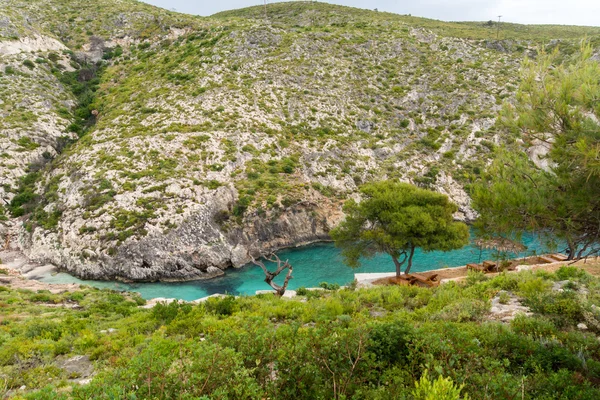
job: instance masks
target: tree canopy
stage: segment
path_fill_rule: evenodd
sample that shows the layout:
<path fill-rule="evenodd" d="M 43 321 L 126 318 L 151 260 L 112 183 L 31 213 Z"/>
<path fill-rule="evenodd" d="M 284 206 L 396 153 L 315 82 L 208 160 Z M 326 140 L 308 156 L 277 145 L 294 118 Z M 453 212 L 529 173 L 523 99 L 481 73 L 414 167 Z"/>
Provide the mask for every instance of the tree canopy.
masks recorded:
<path fill-rule="evenodd" d="M 360 257 L 371 257 L 378 253 L 386 253 L 391 256 L 396 268 L 396 275 L 400 275 L 403 264 L 407 263 L 405 274 L 410 272 L 415 249 L 420 248 L 425 251 L 439 250 L 446 251 L 460 248 L 468 243 L 469 233 L 468 228 L 464 223 L 454 222 L 452 215 L 458 209 L 445 195 L 404 183 L 393 181 L 382 181 L 363 185 L 360 190 L 363 198 L 360 204 L 351 199 L 344 204 L 345 220 L 330 233 L 337 247 L 341 248 L 346 263 L 352 267 L 360 266 Z"/>
<path fill-rule="evenodd" d="M 550 238 L 566 240 L 571 258 L 579 258 L 598 250 L 600 227 L 600 64 L 592 58 L 591 47 L 583 45 L 580 53 L 573 60 L 561 61 L 560 53 L 542 54 L 537 61 L 526 61 L 523 68 L 521 84 L 514 104 L 506 104 L 500 123 L 515 135 L 515 143 L 501 150 L 479 184 L 474 185 L 472 196 L 475 208 L 481 213 L 476 225 L 481 235 L 518 236 L 527 231 L 535 231 Z"/>

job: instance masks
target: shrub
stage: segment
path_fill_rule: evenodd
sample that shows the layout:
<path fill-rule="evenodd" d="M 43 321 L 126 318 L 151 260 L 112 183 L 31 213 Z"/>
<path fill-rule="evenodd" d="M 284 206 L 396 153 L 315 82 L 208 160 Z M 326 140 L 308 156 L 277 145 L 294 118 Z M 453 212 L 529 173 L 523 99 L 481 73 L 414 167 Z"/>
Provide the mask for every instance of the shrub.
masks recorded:
<path fill-rule="evenodd" d="M 77 386 L 74 390 L 74 398 L 95 398 L 100 396 L 104 398 L 179 398 L 185 393 L 184 398 L 207 399 L 209 394 L 213 398 L 251 399 L 260 397 L 260 390 L 255 380 L 251 378 L 251 372 L 243 365 L 241 355 L 232 349 L 209 343 L 188 341 L 182 343 L 157 337 L 148 342 L 141 348 L 139 353 L 118 369 L 101 373 L 88 386 Z"/>
<path fill-rule="evenodd" d="M 239 303 L 238 305 L 234 296 L 226 296 L 225 298 L 221 299 L 214 298 L 208 299 L 208 301 L 204 303 L 207 311 L 212 312 L 217 315 L 224 316 L 228 316 L 239 310 Z"/>
<path fill-rule="evenodd" d="M 518 277 L 512 274 L 501 273 L 488 281 L 487 286 L 494 288 L 496 288 L 507 291 L 513 291 L 517 290 L 519 282 Z"/>
<path fill-rule="evenodd" d="M 499 300 L 500 304 L 508 304 L 510 301 L 510 296 L 507 291 L 502 291 L 499 295 Z"/>
<path fill-rule="evenodd" d="M 34 150 L 36 149 L 41 146 L 37 143 L 32 141 L 31 138 L 25 136 L 18 139 L 17 144 L 27 150 Z"/>
<path fill-rule="evenodd" d="M 34 69 L 35 68 L 35 64 L 31 60 L 27 59 L 23 61 L 23 65 L 30 69 Z"/>
<path fill-rule="evenodd" d="M 371 342 L 368 350 L 375 355 L 376 360 L 387 365 L 393 365 L 399 363 L 405 363 L 409 352 L 407 346 L 410 340 L 411 330 L 406 324 L 401 321 L 393 321 L 380 324 L 375 324 L 372 329 L 370 335 Z"/>
<path fill-rule="evenodd" d="M 319 287 L 320 287 L 327 290 L 335 291 L 339 289 L 340 289 L 340 285 L 336 283 L 321 282 L 320 284 L 319 282 Z"/>
<path fill-rule="evenodd" d="M 248 196 L 243 196 L 238 200 L 237 204 L 233 207 L 232 214 L 237 217 L 242 217 L 245 213 L 248 207 L 252 202 L 252 198 Z"/>
<path fill-rule="evenodd" d="M 521 282 L 518 285 L 518 290 L 520 295 L 528 299 L 537 298 L 541 296 L 548 291 L 551 285 L 549 282 L 540 277 L 533 277 Z"/>
<path fill-rule="evenodd" d="M 300 287 L 296 289 L 296 294 L 300 296 L 306 296 L 308 294 L 308 290 L 304 287 Z"/>
<path fill-rule="evenodd" d="M 24 333 L 24 337 L 31 339 L 41 337 L 49 339 L 56 341 L 60 338 L 62 333 L 62 329 L 60 325 L 54 321 L 40 320 L 30 322 L 25 328 Z"/>
<path fill-rule="evenodd" d="M 161 324 L 166 325 L 173 321 L 180 313 L 184 315 L 190 312 L 192 308 L 192 306 L 188 304 L 182 303 L 181 304 L 177 301 L 173 301 L 169 303 L 164 303 L 158 302 L 152 309 L 152 317 L 156 320 L 160 322 Z"/>
<path fill-rule="evenodd" d="M 445 378 L 440 375 L 434 382 L 428 379 L 428 371 L 426 370 L 421 377 L 420 380 L 415 383 L 415 388 L 412 393 L 415 399 L 416 400 L 461 400 L 460 393 L 464 386 L 457 387 L 450 378 Z M 468 399 L 468 395 L 462 398 L 464 399 Z"/>
<path fill-rule="evenodd" d="M 529 317 L 519 313 L 511 322 L 511 327 L 515 333 L 538 338 L 541 337 L 552 337 L 557 334 L 557 330 L 554 324 L 549 319 L 542 317 Z"/>
<path fill-rule="evenodd" d="M 581 280 L 585 280 L 587 277 L 587 273 L 583 270 L 575 266 L 561 266 L 555 273 L 556 277 L 560 280 L 568 280 L 572 279 Z"/>
<path fill-rule="evenodd" d="M 443 308 L 443 309 L 433 317 L 448 321 L 455 321 L 459 322 L 474 321 L 480 320 L 487 312 L 489 308 L 487 303 L 485 301 L 474 299 L 463 298 L 452 303 Z"/>
<path fill-rule="evenodd" d="M 575 292 L 571 291 L 566 291 L 558 293 L 540 296 L 531 298 L 528 303 L 533 311 L 547 316 L 559 327 L 563 328 L 569 326 L 574 326 L 583 320 L 583 310 Z"/>
<path fill-rule="evenodd" d="M 469 287 L 470 286 L 485 281 L 488 279 L 483 272 L 477 271 L 469 270 L 466 277 L 465 281 Z"/>

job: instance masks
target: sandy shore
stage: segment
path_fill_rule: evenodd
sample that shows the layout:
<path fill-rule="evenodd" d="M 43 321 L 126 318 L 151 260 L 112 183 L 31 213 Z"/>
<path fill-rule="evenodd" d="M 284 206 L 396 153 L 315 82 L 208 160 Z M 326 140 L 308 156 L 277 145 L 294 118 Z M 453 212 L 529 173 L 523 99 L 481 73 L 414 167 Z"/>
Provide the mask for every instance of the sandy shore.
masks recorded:
<path fill-rule="evenodd" d="M 30 290 L 36 292 L 40 290 L 47 290 L 54 294 L 68 291 L 71 292 L 79 289 L 80 285 L 72 283 L 73 284 L 50 284 L 31 279 L 29 279 L 16 270 L 8 268 L 6 265 L 0 264 L 0 286 L 6 286 L 15 289 L 21 289 Z"/>

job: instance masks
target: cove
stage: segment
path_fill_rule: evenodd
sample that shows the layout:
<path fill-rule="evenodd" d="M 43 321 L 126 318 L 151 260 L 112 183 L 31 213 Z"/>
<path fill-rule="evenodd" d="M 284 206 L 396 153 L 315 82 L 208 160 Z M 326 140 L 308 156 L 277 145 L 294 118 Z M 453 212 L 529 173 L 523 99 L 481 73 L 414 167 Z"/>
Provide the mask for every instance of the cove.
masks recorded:
<path fill-rule="evenodd" d="M 138 283 L 128 284 L 113 282 L 81 280 L 65 273 L 40 276 L 38 280 L 48 283 L 78 283 L 100 288 L 105 288 L 123 291 L 137 291 L 146 299 L 162 297 L 167 298 L 175 298 L 190 301 L 217 293 L 225 293 L 237 295 L 253 295 L 258 290 L 266 290 L 271 288 L 264 282 L 264 274 L 258 266 L 248 265 L 239 269 L 229 269 L 225 271 L 225 276 L 206 281 L 198 281 L 175 283 Z M 338 249 L 331 243 L 321 243 L 307 246 L 279 251 L 278 256 L 283 260 L 288 259 L 294 268 L 293 276 L 288 289 L 296 289 L 300 287 L 317 287 L 322 281 L 344 285 L 354 280 L 354 273 L 377 272 L 394 272 L 394 266 L 389 256 L 383 253 L 371 259 L 363 260 L 361 268 L 352 269 L 345 265 Z M 449 252 L 434 252 L 424 253 L 416 249 L 412 272 L 421 272 L 440 268 L 461 266 L 471 262 L 478 262 L 481 254 L 481 260 L 494 259 L 494 252 L 485 250 L 481 252 L 479 248 L 471 244 L 462 249 Z M 522 241 L 528 248 L 525 252 L 518 254 L 509 254 L 510 257 L 521 257 L 545 253 L 549 250 L 535 235 L 525 235 Z"/>

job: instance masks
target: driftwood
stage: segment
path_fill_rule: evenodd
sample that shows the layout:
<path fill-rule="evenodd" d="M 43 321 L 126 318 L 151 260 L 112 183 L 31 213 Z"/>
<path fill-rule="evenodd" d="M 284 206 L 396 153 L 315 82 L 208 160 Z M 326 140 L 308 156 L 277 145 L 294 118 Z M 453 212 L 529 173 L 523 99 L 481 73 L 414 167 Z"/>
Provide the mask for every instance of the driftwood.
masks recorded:
<path fill-rule="evenodd" d="M 262 269 L 265 274 L 265 282 L 271 286 L 275 291 L 278 296 L 283 296 L 287 288 L 289 281 L 292 277 L 293 268 L 291 264 L 289 264 L 289 260 L 283 261 L 275 254 L 272 254 L 263 258 L 269 261 L 277 264 L 277 269 L 273 272 L 269 271 L 263 262 L 259 260 L 252 258 L 252 263 L 258 266 Z M 283 284 L 281 286 L 277 284 L 273 281 L 283 270 L 288 269 L 288 272 Z"/>

